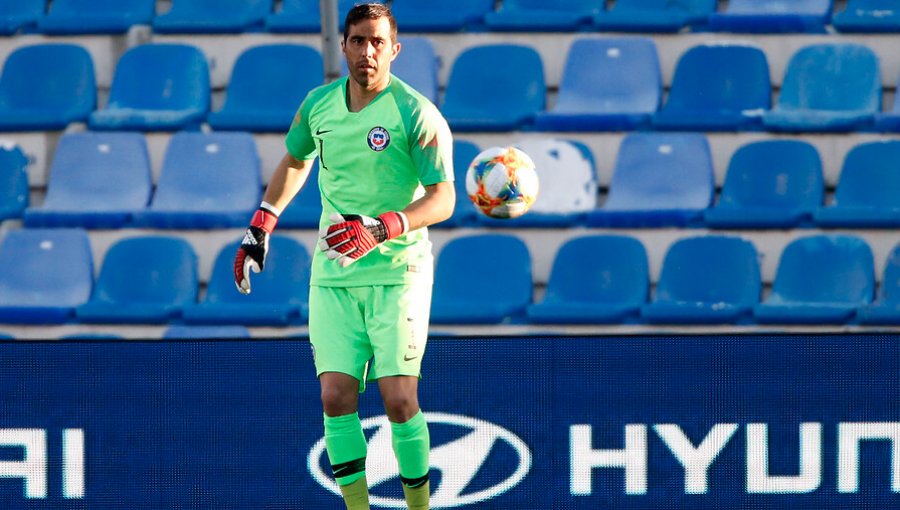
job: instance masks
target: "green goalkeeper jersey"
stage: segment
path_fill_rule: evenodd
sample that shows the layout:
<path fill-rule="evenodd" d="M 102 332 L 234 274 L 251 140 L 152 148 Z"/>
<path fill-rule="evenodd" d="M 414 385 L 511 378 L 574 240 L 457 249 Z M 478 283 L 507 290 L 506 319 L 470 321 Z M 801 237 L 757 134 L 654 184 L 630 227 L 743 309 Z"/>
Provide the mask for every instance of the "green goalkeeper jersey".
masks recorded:
<path fill-rule="evenodd" d="M 452 139 L 447 123 L 431 102 L 395 76 L 391 76 L 390 85 L 359 112 L 349 112 L 347 97 L 348 77 L 312 90 L 301 104 L 286 138 L 287 151 L 298 160 L 320 159 L 318 181 L 323 209 L 319 227 L 328 227 L 331 213 L 360 214 L 374 217 L 384 212 L 401 210 L 424 194 L 424 186 L 453 180 Z M 421 228 L 380 244 L 371 252 L 344 269 L 317 248 L 312 259 L 311 285 L 344 287 L 404 284 L 419 278 L 432 279 L 433 263 L 427 228 Z"/>

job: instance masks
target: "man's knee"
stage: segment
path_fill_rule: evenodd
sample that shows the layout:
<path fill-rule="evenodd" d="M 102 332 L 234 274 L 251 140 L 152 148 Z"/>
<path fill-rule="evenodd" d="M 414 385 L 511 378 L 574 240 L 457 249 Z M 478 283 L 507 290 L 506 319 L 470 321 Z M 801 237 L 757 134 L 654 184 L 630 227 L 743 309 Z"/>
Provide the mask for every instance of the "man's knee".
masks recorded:
<path fill-rule="evenodd" d="M 384 405 L 386 413 L 390 421 L 397 423 L 402 423 L 407 421 L 415 415 L 419 411 L 418 401 L 415 395 L 411 395 L 404 392 L 398 392 L 384 395 L 383 394 Z"/>
<path fill-rule="evenodd" d="M 321 378 L 321 397 L 324 413 L 329 416 L 340 416 L 356 412 L 358 404 L 358 381 L 349 377 L 345 378 L 339 377 L 329 377 L 324 374 Z"/>

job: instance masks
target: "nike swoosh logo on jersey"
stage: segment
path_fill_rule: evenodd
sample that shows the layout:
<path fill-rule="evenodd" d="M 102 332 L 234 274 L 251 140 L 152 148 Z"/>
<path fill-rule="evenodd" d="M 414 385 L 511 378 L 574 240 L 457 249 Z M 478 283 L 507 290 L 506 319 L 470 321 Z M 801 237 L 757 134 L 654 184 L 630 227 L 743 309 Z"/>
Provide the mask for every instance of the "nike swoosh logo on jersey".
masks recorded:
<path fill-rule="evenodd" d="M 404 356 L 404 361 L 410 361 L 415 359 L 419 356 L 413 356 L 411 357 L 407 355 Z"/>
<path fill-rule="evenodd" d="M 334 130 L 327 130 L 317 129 L 316 134 L 317 136 L 320 135 L 330 132 Z"/>

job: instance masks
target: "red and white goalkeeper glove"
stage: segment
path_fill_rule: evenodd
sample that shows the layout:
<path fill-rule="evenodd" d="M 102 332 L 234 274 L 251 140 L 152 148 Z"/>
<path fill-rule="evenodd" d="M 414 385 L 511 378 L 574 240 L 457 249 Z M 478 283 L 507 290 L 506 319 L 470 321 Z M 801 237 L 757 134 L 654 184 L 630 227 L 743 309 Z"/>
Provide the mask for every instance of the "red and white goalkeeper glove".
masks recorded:
<path fill-rule="evenodd" d="M 233 267 L 236 287 L 238 291 L 244 294 L 250 294 L 251 290 L 250 279 L 250 271 L 258 273 L 263 271 L 269 245 L 269 236 L 276 226 L 278 219 L 278 215 L 274 208 L 264 203 L 254 214 L 240 246 L 237 251 Z"/>
<path fill-rule="evenodd" d="M 358 214 L 344 215 L 334 213 L 328 218 L 333 224 L 320 230 L 319 249 L 323 251 L 330 260 L 336 260 L 339 265 L 346 267 L 370 252 L 379 244 L 404 234 L 409 228 L 408 221 L 404 213 L 391 211 L 382 214 L 375 218 Z"/>

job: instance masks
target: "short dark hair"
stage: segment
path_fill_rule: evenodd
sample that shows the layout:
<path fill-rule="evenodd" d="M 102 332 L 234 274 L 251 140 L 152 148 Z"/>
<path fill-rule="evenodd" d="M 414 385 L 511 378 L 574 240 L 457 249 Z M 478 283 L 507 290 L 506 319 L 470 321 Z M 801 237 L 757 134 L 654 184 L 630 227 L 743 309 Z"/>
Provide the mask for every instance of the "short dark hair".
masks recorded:
<path fill-rule="evenodd" d="M 345 19 L 343 37 L 345 42 L 349 35 L 350 26 L 358 23 L 364 20 L 376 20 L 385 17 L 388 19 L 391 31 L 392 42 L 397 42 L 397 33 L 398 33 L 396 20 L 391 11 L 386 5 L 378 3 L 366 3 L 356 5 L 350 9 Z"/>

